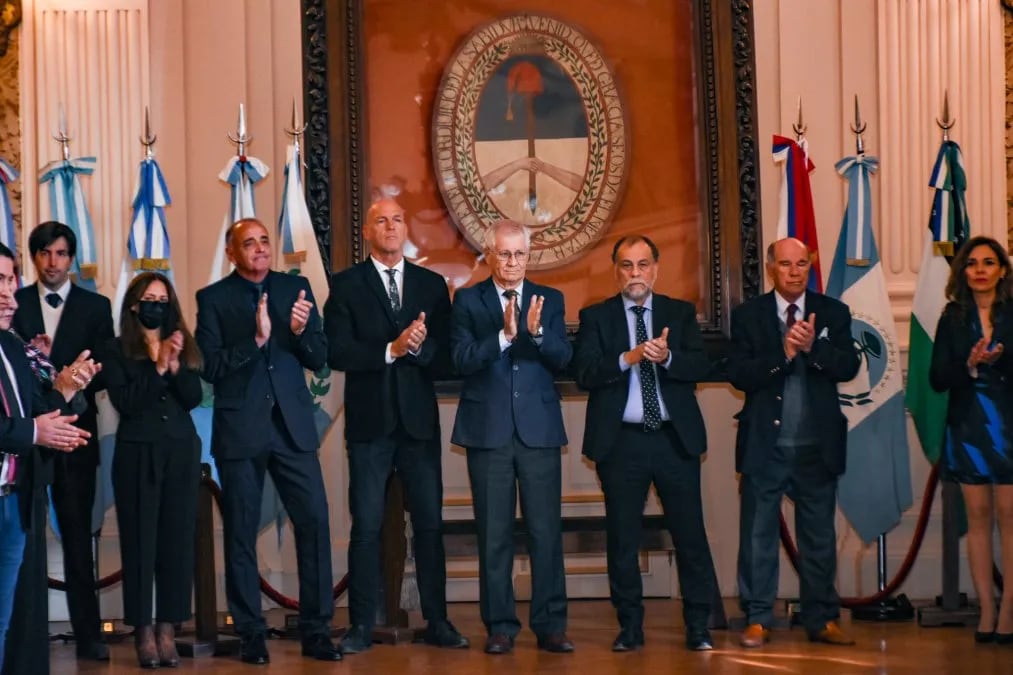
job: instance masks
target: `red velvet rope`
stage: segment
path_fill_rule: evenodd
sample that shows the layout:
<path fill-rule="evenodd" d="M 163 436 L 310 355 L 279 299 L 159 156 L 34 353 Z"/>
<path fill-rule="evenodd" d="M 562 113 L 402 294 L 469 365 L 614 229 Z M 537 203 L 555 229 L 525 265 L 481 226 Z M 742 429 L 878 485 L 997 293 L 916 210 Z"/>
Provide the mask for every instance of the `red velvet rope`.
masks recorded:
<path fill-rule="evenodd" d="M 939 480 L 939 465 L 934 465 L 926 484 L 921 508 L 912 541 L 905 558 L 897 572 L 881 591 L 869 596 L 854 598 L 841 598 L 841 605 L 850 608 L 878 603 L 891 595 L 903 584 L 910 572 L 922 544 Z M 799 554 L 782 513 L 780 519 L 781 542 L 792 565 L 797 573 L 799 569 Z"/>

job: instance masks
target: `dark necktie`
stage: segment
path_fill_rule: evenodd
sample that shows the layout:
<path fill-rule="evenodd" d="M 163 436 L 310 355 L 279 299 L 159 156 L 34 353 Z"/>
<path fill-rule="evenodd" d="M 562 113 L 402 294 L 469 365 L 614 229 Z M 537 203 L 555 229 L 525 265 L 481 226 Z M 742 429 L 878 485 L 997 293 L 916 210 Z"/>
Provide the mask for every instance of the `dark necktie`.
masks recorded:
<path fill-rule="evenodd" d="M 401 306 L 400 298 L 396 281 L 396 276 L 397 270 L 393 268 L 389 268 L 384 270 L 388 277 L 388 293 L 392 311 L 396 314 L 400 312 Z"/>
<path fill-rule="evenodd" d="M 653 363 L 645 358 L 640 361 L 640 379 L 644 424 L 645 430 L 654 431 L 660 428 L 662 422 L 656 382 L 656 375 Z M 635 338 L 638 345 L 648 340 L 646 325 L 644 318 L 646 308 L 642 306 L 634 306 L 630 308 L 636 315 Z"/>
<path fill-rule="evenodd" d="M 518 298 L 515 302 L 514 309 L 515 307 L 515 317 L 518 324 L 518 329 L 519 331 L 521 311 L 518 291 L 511 289 L 503 292 L 502 296 L 507 300 L 507 304 L 513 298 Z"/>
<path fill-rule="evenodd" d="M 253 286 L 253 305 L 256 311 L 259 307 L 260 300 L 263 295 L 264 289 L 263 284 L 255 283 Z"/>
<path fill-rule="evenodd" d="M 786 311 L 786 328 L 790 330 L 796 322 L 796 317 L 795 315 L 798 310 L 798 306 L 794 303 L 787 306 Z"/>
<path fill-rule="evenodd" d="M 45 299 L 47 303 L 53 308 L 59 308 L 63 301 L 62 297 L 56 292 L 46 294 Z"/>

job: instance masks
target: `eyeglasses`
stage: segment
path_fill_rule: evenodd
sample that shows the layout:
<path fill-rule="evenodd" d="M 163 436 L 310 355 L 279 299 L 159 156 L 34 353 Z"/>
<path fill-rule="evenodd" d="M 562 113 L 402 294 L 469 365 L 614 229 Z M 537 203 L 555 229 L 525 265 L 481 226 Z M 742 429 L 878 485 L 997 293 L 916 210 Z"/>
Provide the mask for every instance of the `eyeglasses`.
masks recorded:
<path fill-rule="evenodd" d="M 494 254 L 498 260 L 503 263 L 510 262 L 511 258 L 522 265 L 527 259 L 529 254 L 527 251 L 499 251 Z"/>

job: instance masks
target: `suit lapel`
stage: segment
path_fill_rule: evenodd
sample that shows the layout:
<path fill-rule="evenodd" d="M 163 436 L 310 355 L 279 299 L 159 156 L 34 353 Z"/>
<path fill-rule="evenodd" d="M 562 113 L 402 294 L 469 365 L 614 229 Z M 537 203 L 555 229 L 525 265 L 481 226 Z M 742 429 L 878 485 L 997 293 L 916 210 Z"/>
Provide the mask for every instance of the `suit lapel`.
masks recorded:
<path fill-rule="evenodd" d="M 503 327 L 503 308 L 495 286 L 491 277 L 481 283 L 481 297 L 495 325 L 501 328 Z"/>
<path fill-rule="evenodd" d="M 19 311 L 25 312 L 26 322 L 32 332 L 32 335 L 23 335 L 22 338 L 29 341 L 37 335 L 45 332 L 45 328 L 41 308 L 38 283 L 28 287 L 32 291 L 23 295 L 25 301 L 19 307 Z"/>
<path fill-rule="evenodd" d="M 382 282 L 374 264 L 371 259 L 368 259 L 360 264 L 360 269 L 363 276 L 363 281 L 376 298 L 382 307 L 384 312 L 391 324 L 397 326 L 397 318 L 394 314 L 391 306 L 389 294 L 387 288 Z M 407 288 L 406 280 L 402 280 L 405 282 L 402 287 Z M 405 266 L 407 274 L 407 263 Z"/>
<path fill-rule="evenodd" d="M 72 283 L 55 331 L 55 335 L 51 336 L 53 341 L 51 351 L 54 362 L 64 362 L 64 356 L 70 356 L 65 362 L 72 362 L 77 355 L 63 355 L 64 344 L 67 340 L 66 336 L 69 331 L 83 331 L 78 319 L 82 309 L 81 304 L 83 300 L 80 296 L 82 292 L 76 285 Z M 36 302 L 38 302 L 38 294 L 36 294 Z M 39 311 L 41 318 L 41 305 Z"/>
<path fill-rule="evenodd" d="M 780 324 L 781 323 L 778 311 L 776 299 L 773 290 L 762 297 L 764 298 L 761 308 L 761 314 L 760 321 L 764 331 L 775 343 L 780 343 L 782 339 Z"/>
<path fill-rule="evenodd" d="M 634 346 L 630 344 L 628 319 L 621 293 L 610 299 L 607 308 L 607 318 L 611 326 L 612 338 L 614 345 L 620 347 L 620 351 L 624 352 L 629 350 Z"/>

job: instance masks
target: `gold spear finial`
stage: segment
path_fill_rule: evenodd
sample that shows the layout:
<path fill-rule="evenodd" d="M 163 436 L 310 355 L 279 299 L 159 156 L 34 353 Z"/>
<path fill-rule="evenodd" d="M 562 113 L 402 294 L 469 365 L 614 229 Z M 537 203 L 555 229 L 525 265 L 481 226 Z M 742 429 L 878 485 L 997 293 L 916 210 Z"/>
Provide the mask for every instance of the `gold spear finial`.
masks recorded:
<path fill-rule="evenodd" d="M 298 122 L 296 100 L 293 96 L 292 107 L 291 126 L 284 129 L 284 132 L 293 139 L 293 141 L 298 148 L 301 136 L 303 135 L 307 126 L 304 122 L 301 126 Z"/>
<path fill-rule="evenodd" d="M 796 135 L 796 141 L 800 141 L 804 136 L 808 126 L 804 122 L 803 117 L 801 97 L 798 97 L 797 106 L 797 121 L 791 125 Z"/>
<path fill-rule="evenodd" d="M 948 90 L 944 90 L 944 99 L 943 104 L 942 121 L 938 117 L 936 120 L 937 125 L 942 129 L 942 137 L 944 142 L 949 141 L 949 130 L 955 125 L 956 119 L 950 117 L 948 97 Z"/>
<path fill-rule="evenodd" d="M 860 155 L 864 154 L 863 134 L 867 127 L 866 123 L 861 118 L 857 93 L 854 97 L 854 122 L 851 126 L 851 130 L 856 136 L 856 153 Z"/>
<path fill-rule="evenodd" d="M 153 146 L 157 140 L 157 135 L 152 134 L 150 125 L 149 112 L 148 106 L 145 106 L 144 113 L 144 135 L 139 138 L 140 142 L 145 148 L 145 157 L 149 159 L 153 158 Z"/>
<path fill-rule="evenodd" d="M 73 138 L 69 136 L 65 110 L 62 102 L 58 104 L 58 132 L 52 137 L 61 144 L 62 154 L 64 160 L 70 160 L 69 142 Z"/>

